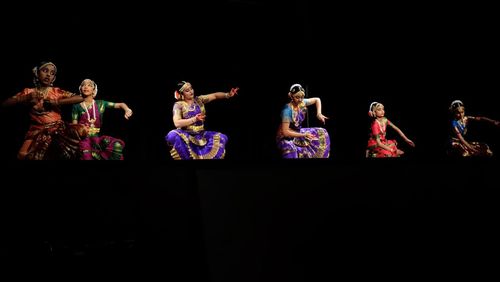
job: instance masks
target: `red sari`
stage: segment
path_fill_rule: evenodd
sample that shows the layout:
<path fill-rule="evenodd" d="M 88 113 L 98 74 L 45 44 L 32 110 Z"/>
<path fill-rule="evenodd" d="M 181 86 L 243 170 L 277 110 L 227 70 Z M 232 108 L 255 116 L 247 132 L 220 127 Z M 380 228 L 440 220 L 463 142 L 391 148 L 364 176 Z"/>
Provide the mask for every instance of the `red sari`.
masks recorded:
<path fill-rule="evenodd" d="M 394 157 L 400 157 L 397 153 L 397 144 L 396 140 L 386 140 L 386 130 L 388 125 L 390 125 L 390 121 L 386 118 L 384 118 L 381 124 L 377 119 L 373 120 L 371 127 L 371 131 L 367 146 L 367 157 L 375 158 Z M 379 138 L 381 143 L 394 149 L 392 151 L 387 150 L 377 145 L 377 137 Z"/>

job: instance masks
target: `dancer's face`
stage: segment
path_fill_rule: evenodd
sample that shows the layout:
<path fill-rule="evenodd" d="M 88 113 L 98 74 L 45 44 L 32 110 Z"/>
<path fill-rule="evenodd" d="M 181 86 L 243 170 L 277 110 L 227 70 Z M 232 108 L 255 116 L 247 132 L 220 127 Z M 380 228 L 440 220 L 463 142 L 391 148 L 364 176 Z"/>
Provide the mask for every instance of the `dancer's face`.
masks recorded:
<path fill-rule="evenodd" d="M 458 121 L 458 119 L 463 119 L 465 115 L 464 107 L 458 107 L 455 112 L 455 117 Z"/>
<path fill-rule="evenodd" d="M 95 91 L 95 86 L 93 82 L 91 80 L 87 79 L 82 82 L 80 87 L 82 95 L 87 96 L 93 96 Z"/>
<path fill-rule="evenodd" d="M 182 93 L 182 95 L 185 97 L 183 98 L 188 100 L 193 99 L 194 95 L 194 89 L 193 89 L 191 84 L 189 83 L 188 83 Z"/>
<path fill-rule="evenodd" d="M 385 113 L 384 105 L 380 104 L 375 108 L 375 115 L 377 118 L 384 117 Z"/>
<path fill-rule="evenodd" d="M 304 97 L 303 95 L 299 94 L 293 94 L 292 96 L 291 94 L 291 99 L 293 104 L 296 105 L 300 104 L 303 101 Z"/>
<path fill-rule="evenodd" d="M 51 64 L 49 64 L 42 67 L 42 68 L 38 70 L 38 79 L 42 85 L 47 86 L 53 85 L 52 84 L 55 78 L 56 70 L 55 66 Z"/>

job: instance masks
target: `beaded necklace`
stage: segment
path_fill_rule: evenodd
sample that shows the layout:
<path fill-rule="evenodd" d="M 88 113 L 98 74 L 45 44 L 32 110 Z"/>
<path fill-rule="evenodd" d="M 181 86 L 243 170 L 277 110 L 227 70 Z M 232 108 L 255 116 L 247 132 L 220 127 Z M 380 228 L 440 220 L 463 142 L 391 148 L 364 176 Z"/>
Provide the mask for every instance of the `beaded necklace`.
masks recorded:
<path fill-rule="evenodd" d="M 94 124 L 96 120 L 96 112 L 95 108 L 96 108 L 95 104 L 95 100 L 93 100 L 91 106 L 93 110 L 93 120 L 91 117 L 87 107 L 84 101 L 81 104 L 82 106 L 85 110 L 88 117 L 88 121 L 90 122 L 90 127 L 92 128 L 96 126 Z"/>

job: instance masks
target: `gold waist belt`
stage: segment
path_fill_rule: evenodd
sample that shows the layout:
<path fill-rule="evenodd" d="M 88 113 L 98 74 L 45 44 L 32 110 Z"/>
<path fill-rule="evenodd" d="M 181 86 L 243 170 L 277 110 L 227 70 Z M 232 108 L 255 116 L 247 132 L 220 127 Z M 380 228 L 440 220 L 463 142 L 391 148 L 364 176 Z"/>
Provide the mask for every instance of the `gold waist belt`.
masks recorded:
<path fill-rule="evenodd" d="M 88 134 L 91 135 L 92 135 L 96 134 L 100 132 L 100 128 L 92 127 L 90 127 L 89 130 Z"/>

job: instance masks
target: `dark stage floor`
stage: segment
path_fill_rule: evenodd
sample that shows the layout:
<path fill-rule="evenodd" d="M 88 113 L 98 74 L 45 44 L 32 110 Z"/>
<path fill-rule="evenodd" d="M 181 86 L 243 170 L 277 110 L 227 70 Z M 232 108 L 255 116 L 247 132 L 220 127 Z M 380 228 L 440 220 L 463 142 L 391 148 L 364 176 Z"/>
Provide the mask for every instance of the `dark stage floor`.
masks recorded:
<path fill-rule="evenodd" d="M 380 253 L 391 254 L 393 263 L 402 263 L 395 258 L 408 259 L 438 250 L 447 256 L 457 252 L 452 242 L 463 240 L 460 249 L 471 251 L 471 239 L 477 247 L 486 246 L 494 233 L 487 223 L 494 217 L 492 212 L 498 199 L 497 161 L 479 159 L 430 162 L 414 162 L 399 160 L 368 160 L 340 163 L 332 160 L 278 161 L 271 163 L 250 163 L 222 161 L 170 162 L 152 164 L 89 162 L 15 162 L 4 171 L 6 176 L 17 176 L 12 184 L 4 184 L 2 189 L 3 225 L 3 256 L 20 259 L 74 258 L 109 259 L 115 262 L 124 260 L 129 265 L 146 261 L 154 261 L 149 270 L 162 270 L 163 277 L 181 276 L 199 281 L 262 281 L 271 278 L 306 278 L 318 270 L 328 268 L 328 261 L 340 259 L 345 264 Z M 135 268 L 128 268 L 120 273 L 133 272 Z"/>

